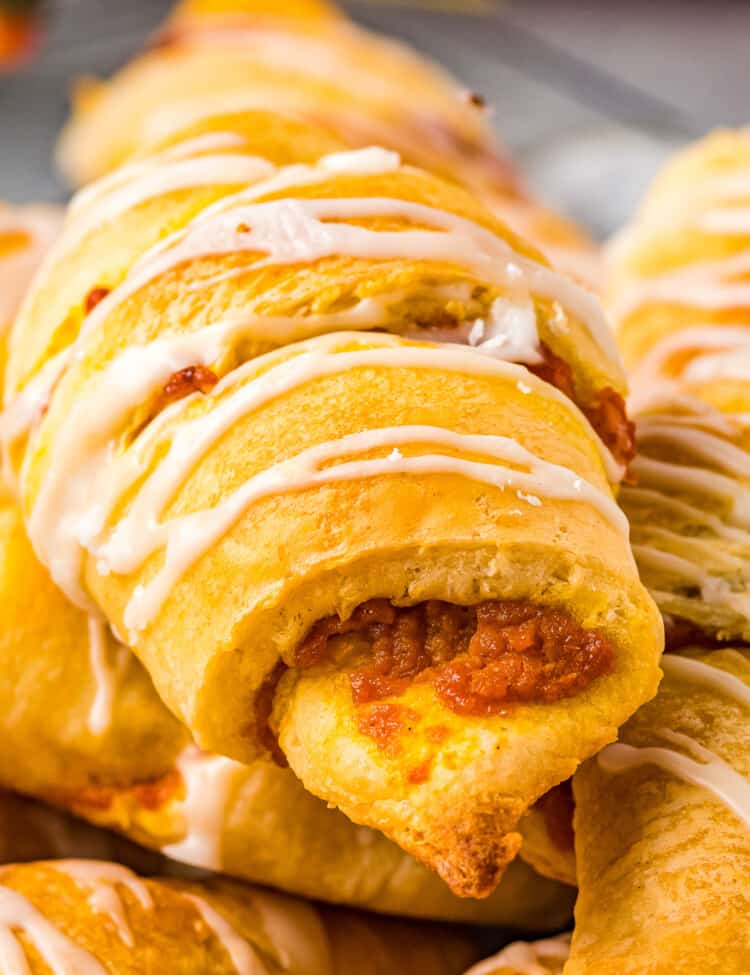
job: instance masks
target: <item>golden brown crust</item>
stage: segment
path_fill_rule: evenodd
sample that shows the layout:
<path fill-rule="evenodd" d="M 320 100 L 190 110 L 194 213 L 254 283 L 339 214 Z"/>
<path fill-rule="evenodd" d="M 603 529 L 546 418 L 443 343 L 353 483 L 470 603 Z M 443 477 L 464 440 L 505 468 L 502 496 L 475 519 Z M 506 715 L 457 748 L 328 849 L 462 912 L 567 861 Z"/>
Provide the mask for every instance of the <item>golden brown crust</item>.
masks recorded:
<path fill-rule="evenodd" d="M 243 970 L 272 975 L 282 971 L 295 975 L 349 975 L 356 959 L 362 959 L 356 970 L 371 975 L 426 970 L 442 975 L 457 975 L 477 955 L 468 937 L 459 930 L 370 917 L 332 908 L 320 908 L 287 896 L 218 879 L 199 881 L 142 879 L 121 866 L 102 861 L 62 860 L 4 867 L 0 873 L 0 903 L 7 932 L 4 945 L 15 939 L 14 947 L 25 956 L 31 975 L 46 975 L 54 957 L 83 972 L 106 972 L 112 975 L 134 975 L 152 968 L 156 956 L 162 969 L 177 973 L 202 972 L 231 975 Z"/>
<path fill-rule="evenodd" d="M 564 924 L 572 905 L 567 891 L 534 875 L 525 865 L 515 864 L 494 897 L 482 903 L 458 900 L 437 877 L 378 834 L 355 825 L 305 791 L 292 773 L 266 764 L 243 769 L 215 756 L 174 767 L 188 737 L 163 706 L 135 660 L 130 660 L 124 685 L 118 682 L 109 726 L 97 736 L 92 736 L 85 721 L 97 689 L 90 659 L 85 615 L 71 608 L 36 561 L 13 503 L 7 499 L 0 515 L 0 621 L 0 669 L 8 678 L 0 684 L 0 784 L 42 797 L 104 827 L 117 830 L 155 851 L 167 846 L 174 857 L 194 862 L 199 849 L 216 850 L 216 861 L 199 863 L 238 877 L 274 885 L 320 899 L 347 902 L 380 911 L 544 929 L 550 918 Z M 24 800 L 0 800 L 0 861 L 58 855 L 110 856 L 124 844 L 110 833 L 80 837 L 80 829 L 55 827 L 55 811 L 27 817 L 14 811 Z M 197 796 L 216 803 L 213 825 L 206 830 L 191 818 Z M 202 768 L 218 770 L 205 779 L 188 777 Z M 73 845 L 62 848 L 54 844 L 60 836 Z M 229 783 L 225 798 L 211 796 Z M 60 680 L 65 681 L 66 695 L 59 695 Z M 150 853 L 140 851 L 148 866 Z M 149 731 L 142 739 L 141 722 Z"/>
<path fill-rule="evenodd" d="M 580 887 L 571 957 L 566 970 L 571 975 L 742 975 L 750 963 L 747 919 L 750 908 L 750 834 L 746 824 L 747 804 L 743 799 L 750 779 L 749 719 L 750 657 L 747 650 L 727 647 L 715 650 L 693 648 L 668 657 L 659 694 L 627 723 L 621 734 L 621 743 L 585 765 L 574 777 L 576 847 Z"/>

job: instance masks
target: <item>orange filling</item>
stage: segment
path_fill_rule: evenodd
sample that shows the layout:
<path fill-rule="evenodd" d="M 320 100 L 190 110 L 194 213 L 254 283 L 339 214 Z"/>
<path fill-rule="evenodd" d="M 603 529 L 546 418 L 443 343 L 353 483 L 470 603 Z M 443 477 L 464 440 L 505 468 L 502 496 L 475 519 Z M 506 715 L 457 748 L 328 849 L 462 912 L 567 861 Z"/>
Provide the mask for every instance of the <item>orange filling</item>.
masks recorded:
<path fill-rule="evenodd" d="M 614 670 L 615 651 L 604 633 L 585 629 L 563 610 L 519 600 L 490 600 L 468 607 L 432 600 L 412 607 L 394 607 L 386 599 L 373 599 L 359 606 L 347 621 L 332 616 L 316 623 L 296 649 L 295 662 L 300 670 L 312 667 L 328 659 L 330 639 L 342 634 L 357 633 L 366 638 L 372 648 L 368 663 L 350 673 L 352 698 L 359 705 L 402 694 L 415 681 L 431 683 L 442 702 L 455 713 L 479 716 L 502 714 L 514 703 L 552 703 L 579 693 L 597 678 Z"/>
<path fill-rule="evenodd" d="M 173 374 L 163 388 L 158 408 L 163 408 L 172 402 L 198 391 L 205 394 L 211 391 L 218 381 L 217 375 L 211 370 L 201 365 L 193 365 L 185 368 Z"/>
<path fill-rule="evenodd" d="M 85 314 L 90 314 L 96 307 L 100 303 L 110 294 L 111 289 L 101 286 L 97 286 L 87 293 L 84 303 Z"/>
<path fill-rule="evenodd" d="M 586 404 L 579 403 L 576 398 L 576 393 L 572 370 L 568 363 L 554 354 L 546 345 L 542 344 L 540 349 L 543 359 L 541 363 L 527 367 L 537 376 L 554 386 L 570 399 L 577 404 L 601 439 L 609 449 L 618 463 L 627 466 L 635 455 L 635 424 L 628 419 L 624 398 L 610 387 L 597 392 L 593 400 Z"/>

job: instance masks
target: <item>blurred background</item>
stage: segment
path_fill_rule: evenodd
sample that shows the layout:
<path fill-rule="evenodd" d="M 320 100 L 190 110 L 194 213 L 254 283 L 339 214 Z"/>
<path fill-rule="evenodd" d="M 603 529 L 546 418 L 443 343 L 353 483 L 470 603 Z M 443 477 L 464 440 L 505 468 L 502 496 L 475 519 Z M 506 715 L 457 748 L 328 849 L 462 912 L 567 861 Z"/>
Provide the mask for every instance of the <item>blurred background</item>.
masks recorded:
<path fill-rule="evenodd" d="M 589 0 L 344 0 L 341 4 L 364 25 L 401 37 L 439 60 L 493 105 L 497 130 L 519 161 L 530 185 L 542 197 L 602 238 L 624 221 L 661 160 L 678 145 L 720 124 L 741 125 L 748 121 L 750 2 L 665 0 Z M 171 0 L 3 0 L 0 8 L 10 12 L 0 29 L 0 198 L 63 200 L 66 192 L 51 162 L 55 136 L 67 112 L 67 93 L 76 75 L 108 75 L 130 57 L 168 11 Z"/>

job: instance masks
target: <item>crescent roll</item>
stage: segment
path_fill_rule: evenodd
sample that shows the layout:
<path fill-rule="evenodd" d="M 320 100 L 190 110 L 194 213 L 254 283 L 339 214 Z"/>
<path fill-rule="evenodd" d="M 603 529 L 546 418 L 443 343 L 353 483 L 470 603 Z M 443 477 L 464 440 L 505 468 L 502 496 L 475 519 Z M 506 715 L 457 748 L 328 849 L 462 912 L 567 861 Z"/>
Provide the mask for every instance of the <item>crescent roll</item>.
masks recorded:
<path fill-rule="evenodd" d="M 77 186 L 99 176 L 175 132 L 227 111 L 263 108 L 294 114 L 326 129 L 348 146 L 354 148 L 376 144 L 398 151 L 405 160 L 473 188 L 515 230 L 538 244 L 556 265 L 597 286 L 600 278 L 599 256 L 591 240 L 568 220 L 535 202 L 521 185 L 506 153 L 493 136 L 483 97 L 468 91 L 436 66 L 402 44 L 372 35 L 355 26 L 331 6 L 310 0 L 281 5 L 252 0 L 239 3 L 214 0 L 207 3 L 180 3 L 159 35 L 157 45 L 139 57 L 109 83 L 84 82 L 76 93 L 74 113 L 60 140 L 59 161 L 68 178 Z"/>
<path fill-rule="evenodd" d="M 485 901 L 459 899 L 432 873 L 378 833 L 356 825 L 306 792 L 292 772 L 265 761 L 246 766 L 217 755 L 203 754 L 191 744 L 186 731 L 161 703 L 140 663 L 101 626 L 68 603 L 33 556 L 16 506 L 6 499 L 0 519 L 0 785 L 34 795 L 180 861 L 314 897 L 387 912 L 497 924 L 513 928 L 547 930 L 565 922 L 573 905 L 571 892 L 538 876 L 521 862 L 512 864 L 494 895 Z M 66 822 L 60 814 L 4 794 L 0 798 L 0 862 L 63 855 L 111 857 L 125 845 L 114 836 Z M 129 853 L 127 863 L 148 863 L 147 853 Z M 544 847 L 544 833 L 530 837 L 530 848 Z"/>
<path fill-rule="evenodd" d="M 666 617 L 668 647 L 683 650 L 663 658 L 665 678 L 655 699 L 640 709 L 622 729 L 620 739 L 582 767 L 574 777 L 577 870 L 580 888 L 568 975 L 679 975 L 696 972 L 735 975 L 747 971 L 750 955 L 747 919 L 750 902 L 750 737 L 750 661 L 745 647 L 721 641 L 747 640 L 749 632 L 748 567 L 748 377 L 742 370 L 747 340 L 742 279 L 747 191 L 748 140 L 744 133 L 719 133 L 679 156 L 656 181 L 638 217 L 610 249 L 610 285 L 607 291 L 622 347 L 632 367 L 638 450 L 620 499 L 631 521 L 635 554 L 643 577 Z"/>
<path fill-rule="evenodd" d="M 750 297 L 744 277 L 750 251 L 750 224 L 746 218 L 750 191 L 750 139 L 745 131 L 716 133 L 677 156 L 657 178 L 636 218 L 610 249 L 607 295 L 622 348 L 632 367 L 632 405 L 637 417 L 638 455 L 630 469 L 632 483 L 623 489 L 621 500 L 631 522 L 634 548 L 643 577 L 668 620 L 670 646 L 701 638 L 750 640 L 750 509 L 747 502 L 750 479 L 750 328 L 747 315 Z"/>
<path fill-rule="evenodd" d="M 594 296 L 557 273 L 456 186 L 401 164 L 392 152 L 374 149 L 325 156 L 316 166 L 283 168 L 197 212 L 164 207 L 171 232 L 116 277 L 104 297 L 57 291 L 81 265 L 80 249 L 120 235 L 98 221 L 81 241 L 74 219 L 29 299 L 13 334 L 8 416 L 33 417 L 8 448 L 20 466 L 25 519 L 35 549 L 65 593 L 82 608 L 103 614 L 145 663 L 161 695 L 203 747 L 244 762 L 280 751 L 307 788 L 360 823 L 376 827 L 436 869 L 459 894 L 488 894 L 521 843 L 515 827 L 527 808 L 615 735 L 616 727 L 656 689 L 662 636 L 659 615 L 636 575 L 624 521 L 611 493 L 631 449 L 619 359 Z M 140 233 L 123 218 L 128 254 L 139 250 Z"/>
<path fill-rule="evenodd" d="M 742 975 L 750 969 L 750 726 L 750 658 L 746 647 L 711 650 L 691 649 L 664 657 L 665 678 L 655 699 L 640 710 L 622 730 L 619 743 L 610 746 L 581 768 L 574 778 L 576 805 L 576 850 L 580 887 L 570 961 L 564 975 Z"/>
<path fill-rule="evenodd" d="M 62 136 L 58 152 L 59 163 L 72 182 L 80 186 L 110 171 L 150 142 L 205 116 L 229 110 L 263 107 L 279 112 L 292 111 L 322 125 L 350 146 L 384 145 L 404 154 L 410 161 L 450 176 L 471 171 L 472 179 L 499 189 L 512 188 L 516 180 L 506 157 L 496 144 L 480 97 L 471 95 L 439 67 L 401 43 L 364 31 L 328 4 L 307 0 L 281 6 L 261 0 L 245 0 L 241 3 L 214 0 L 208 4 L 179 3 L 154 44 L 108 84 L 85 82 L 75 98 L 74 114 Z"/>
<path fill-rule="evenodd" d="M 442 975 L 458 975 L 476 953 L 467 934 L 454 930 L 368 916 L 310 904 L 290 897 L 222 880 L 144 879 L 117 863 L 93 860 L 56 860 L 9 866 L 0 869 L 0 931 L 3 971 L 9 975 L 46 975 L 49 971 L 101 975 L 118 975 L 159 970 L 177 973 L 209 972 L 224 975 L 346 975 L 354 971 L 374 975 L 427 971 Z"/>

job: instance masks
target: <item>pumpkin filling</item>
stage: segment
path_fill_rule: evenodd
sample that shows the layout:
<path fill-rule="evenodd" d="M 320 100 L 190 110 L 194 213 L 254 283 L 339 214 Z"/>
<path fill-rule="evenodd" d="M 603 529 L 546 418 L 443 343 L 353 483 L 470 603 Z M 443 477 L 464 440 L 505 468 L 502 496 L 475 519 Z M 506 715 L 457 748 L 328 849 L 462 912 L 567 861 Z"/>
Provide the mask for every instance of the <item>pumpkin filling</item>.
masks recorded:
<path fill-rule="evenodd" d="M 331 617 L 317 621 L 296 649 L 295 664 L 301 671 L 330 660 L 332 639 L 343 634 L 359 634 L 369 645 L 365 663 L 349 673 L 354 704 L 364 704 L 403 694 L 414 681 L 431 683 L 439 699 L 454 713 L 476 716 L 491 716 L 506 712 L 510 705 L 521 703 L 551 703 L 577 695 L 599 677 L 614 671 L 615 651 L 609 639 L 599 630 L 586 630 L 563 610 L 520 600 L 489 600 L 470 607 L 434 600 L 407 607 L 395 607 L 387 599 L 373 599 L 359 606 L 347 620 Z"/>

